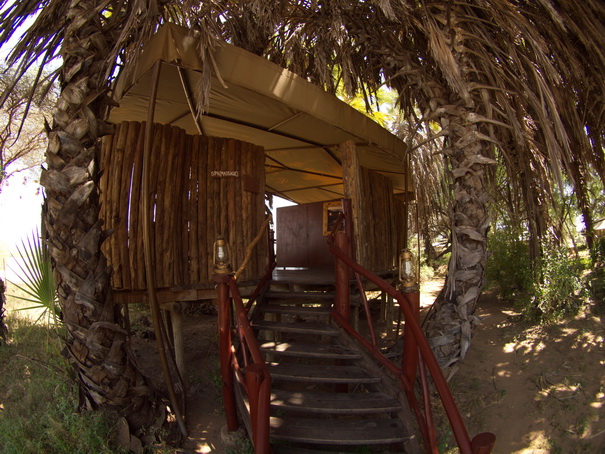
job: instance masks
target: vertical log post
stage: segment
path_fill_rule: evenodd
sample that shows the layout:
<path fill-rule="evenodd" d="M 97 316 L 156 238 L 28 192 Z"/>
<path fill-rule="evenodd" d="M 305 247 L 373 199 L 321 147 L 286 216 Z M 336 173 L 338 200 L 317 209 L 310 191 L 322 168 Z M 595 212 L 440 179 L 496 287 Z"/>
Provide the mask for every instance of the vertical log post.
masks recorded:
<path fill-rule="evenodd" d="M 343 208 L 346 216 L 347 230 L 354 233 L 350 238 L 355 253 L 351 256 L 364 267 L 368 265 L 367 249 L 363 241 L 369 237 L 369 224 L 367 218 L 368 209 L 364 195 L 364 186 L 363 170 L 360 163 L 355 143 L 352 141 L 347 141 L 339 145 L 342 155 L 342 164 L 344 193 Z"/>
<path fill-rule="evenodd" d="M 270 412 L 271 386 L 272 382 L 271 377 L 263 374 L 263 378 L 259 392 L 259 408 L 257 416 L 258 418 L 258 432 L 257 436 L 258 440 L 258 449 L 255 454 L 268 454 L 270 451 L 269 435 L 270 431 Z"/>
<path fill-rule="evenodd" d="M 269 408 L 270 378 L 266 377 L 264 373 L 262 364 L 250 364 L 245 368 L 247 389 L 250 408 L 250 415 L 253 434 L 253 442 L 255 454 L 269 454 Z"/>
<path fill-rule="evenodd" d="M 409 322 L 406 320 L 404 327 L 404 337 L 403 368 L 410 382 L 413 383 L 416 377 L 419 355 L 417 342 L 414 335 L 409 327 Z M 420 295 L 418 286 L 410 287 L 410 291 L 405 293 L 405 304 L 408 304 L 412 310 L 416 322 L 420 325 Z"/>
<path fill-rule="evenodd" d="M 218 314 L 219 346 L 219 352 L 222 382 L 223 398 L 228 430 L 233 431 L 237 430 L 239 426 L 237 415 L 234 387 L 234 382 L 233 373 L 231 365 L 231 347 L 232 343 L 230 322 L 231 318 L 231 309 L 228 285 L 229 275 L 224 275 L 214 274 L 213 279 L 217 284 Z"/>
<path fill-rule="evenodd" d="M 185 358 L 185 351 L 183 329 L 182 303 L 175 303 L 169 312 L 170 314 L 173 336 L 173 340 L 176 364 L 184 385 L 188 388 L 188 382 Z"/>
<path fill-rule="evenodd" d="M 346 320 L 349 321 L 350 309 L 350 297 L 349 274 L 349 270 L 346 264 L 335 256 L 335 278 L 336 290 L 335 311 Z M 348 254 L 349 250 L 349 242 L 346 233 L 342 232 L 337 232 L 335 235 L 335 245 L 343 251 Z"/>
<path fill-rule="evenodd" d="M 150 194 L 150 172 L 152 143 L 151 138 L 155 108 L 160 75 L 161 62 L 156 62 L 153 72 L 153 83 L 148 108 L 148 116 L 145 130 L 144 151 L 142 174 L 143 236 L 145 268 L 148 295 L 158 350 L 163 374 L 178 425 L 183 435 L 188 436 L 182 413 L 179 406 L 167 360 L 162 327 L 161 315 L 157 298 L 154 262 L 155 252 L 151 243 L 151 216 L 152 208 Z"/>
<path fill-rule="evenodd" d="M 387 305 L 387 295 L 385 292 L 381 292 L 380 297 L 380 316 L 379 321 L 384 322 L 388 321 L 387 320 L 387 314 L 388 310 Z"/>

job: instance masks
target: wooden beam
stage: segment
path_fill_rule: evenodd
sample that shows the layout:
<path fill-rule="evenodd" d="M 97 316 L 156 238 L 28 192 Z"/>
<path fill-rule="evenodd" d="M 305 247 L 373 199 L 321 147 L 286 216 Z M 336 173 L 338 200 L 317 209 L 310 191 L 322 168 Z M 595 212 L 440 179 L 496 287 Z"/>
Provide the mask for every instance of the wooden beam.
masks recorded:
<path fill-rule="evenodd" d="M 212 300 L 216 299 L 216 291 L 214 288 L 194 289 L 156 289 L 157 302 L 164 308 L 169 308 L 169 306 L 177 302 L 191 302 L 203 300 Z M 147 291 L 127 291 L 113 290 L 113 299 L 120 304 L 125 304 L 148 303 L 148 295 Z M 250 285 L 240 287 L 240 292 L 243 297 L 251 295 L 256 287 L 255 283 Z"/>
<path fill-rule="evenodd" d="M 355 260 L 362 265 L 366 265 L 366 246 L 362 240 L 366 238 L 367 234 L 364 219 L 366 211 L 365 202 L 363 192 L 363 182 L 362 169 L 359 161 L 356 147 L 354 141 L 346 141 L 339 146 L 342 154 L 344 197 L 351 199 L 352 209 L 354 239 L 352 239 L 356 255 Z"/>

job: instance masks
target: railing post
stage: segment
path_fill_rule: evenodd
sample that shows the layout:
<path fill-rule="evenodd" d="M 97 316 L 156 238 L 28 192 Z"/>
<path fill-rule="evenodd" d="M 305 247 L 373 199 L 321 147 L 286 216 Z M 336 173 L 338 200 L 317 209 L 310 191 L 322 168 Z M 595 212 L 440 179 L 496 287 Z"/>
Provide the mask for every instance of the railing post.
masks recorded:
<path fill-rule="evenodd" d="M 231 303 L 230 305 L 228 282 L 231 277 L 227 274 L 214 274 L 213 279 L 217 284 L 218 314 L 219 348 L 220 365 L 221 369 L 223 398 L 228 430 L 233 431 L 237 430 L 239 426 L 237 415 L 234 387 L 234 380 L 231 359 L 231 344 L 232 346 L 230 319 L 231 321 Z"/>
<path fill-rule="evenodd" d="M 341 259 L 335 256 L 335 273 L 336 295 L 334 308 L 337 313 L 342 316 L 345 320 L 349 321 L 350 309 L 350 297 L 349 274 L 349 268 Z M 347 234 L 343 232 L 335 232 L 335 246 L 342 250 L 347 255 L 349 251 L 349 243 Z"/>
<path fill-rule="evenodd" d="M 269 454 L 269 404 L 270 382 L 269 383 L 269 392 L 267 392 L 267 385 L 266 381 L 271 379 L 265 376 L 262 364 L 250 364 L 245 369 L 247 391 L 250 409 L 250 413 L 254 450 L 255 454 Z"/>
<path fill-rule="evenodd" d="M 408 378 L 410 383 L 414 383 L 417 371 L 419 354 L 417 341 L 410 327 L 411 322 L 406 319 L 404 327 L 404 340 L 403 363 L 404 371 Z M 416 323 L 420 324 L 420 297 L 419 288 L 417 285 L 404 290 L 405 299 L 404 297 L 405 304 L 408 304 L 412 311 Z"/>

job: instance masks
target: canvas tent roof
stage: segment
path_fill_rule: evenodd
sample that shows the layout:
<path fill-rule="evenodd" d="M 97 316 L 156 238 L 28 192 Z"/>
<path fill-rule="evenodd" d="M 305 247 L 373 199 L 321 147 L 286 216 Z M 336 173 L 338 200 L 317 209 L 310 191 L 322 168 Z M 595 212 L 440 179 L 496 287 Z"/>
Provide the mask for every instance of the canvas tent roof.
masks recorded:
<path fill-rule="evenodd" d="M 211 52 L 212 77 L 209 104 L 200 120 L 203 133 L 212 136 L 233 138 L 263 146 L 266 154 L 266 191 L 285 197 L 299 203 L 322 201 L 343 197 L 343 190 L 340 157 L 337 145 L 348 140 L 353 140 L 357 144 L 361 165 L 390 177 L 397 193 L 404 192 L 404 158 L 406 147 L 402 141 L 372 120 L 299 76 L 242 49 L 225 43 Z M 135 64 L 127 64 L 115 87 L 115 97 L 120 106 L 111 111 L 109 121 L 116 123 L 123 121 L 141 121 L 146 118 L 151 89 L 151 72 L 156 61 L 166 62 L 162 66 L 154 121 L 181 127 L 191 134 L 197 134 L 198 130 L 186 95 L 193 96 L 190 87 L 196 87 L 205 68 L 199 52 L 200 41 L 191 36 L 186 28 L 166 23 L 144 47 Z M 411 178 L 408 178 L 408 190 L 412 191 Z"/>

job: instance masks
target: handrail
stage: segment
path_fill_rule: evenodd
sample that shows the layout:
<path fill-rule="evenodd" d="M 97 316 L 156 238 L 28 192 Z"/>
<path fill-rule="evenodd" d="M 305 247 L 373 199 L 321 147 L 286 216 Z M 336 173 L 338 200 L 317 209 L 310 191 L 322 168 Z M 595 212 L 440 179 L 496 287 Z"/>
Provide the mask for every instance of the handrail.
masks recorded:
<path fill-rule="evenodd" d="M 243 332 L 245 340 L 251 355 L 252 362 L 262 364 L 265 372 L 269 374 L 268 368 L 267 368 L 257 343 L 256 337 L 248 319 L 246 310 L 235 279 L 233 276 L 229 276 L 230 278 L 228 282 L 230 290 L 232 294 L 233 301 L 236 311 L 236 315 L 240 328 Z"/>
<path fill-rule="evenodd" d="M 235 374 L 246 393 L 248 398 L 252 436 L 255 454 L 266 454 L 270 453 L 269 440 L 269 417 L 271 386 L 271 378 L 268 368 L 260 351 L 255 334 L 250 324 L 247 311 L 239 291 L 235 277 L 231 274 L 214 275 L 219 301 L 219 343 L 225 410 L 230 431 L 237 430 L 237 416 L 235 406 L 235 390 L 233 378 Z M 240 339 L 240 349 L 242 353 L 243 365 L 239 361 L 236 350 L 233 345 L 231 334 L 231 300 L 233 304 L 237 333 Z"/>
<path fill-rule="evenodd" d="M 382 291 L 396 299 L 405 318 L 406 326 L 412 333 L 423 361 L 427 366 L 439 395 L 458 445 L 461 454 L 489 453 L 491 448 L 486 449 L 485 443 L 492 443 L 495 438 L 492 434 L 479 434 L 471 441 L 439 365 L 418 323 L 415 319 L 408 296 L 401 293 L 379 277 L 356 262 L 339 247 L 334 244 L 334 232 L 328 242 L 329 251 L 339 260 L 355 272 L 363 276 L 372 282 Z M 426 444 L 431 451 L 436 453 L 436 442 L 430 435 L 432 422 L 419 417 L 420 413 L 413 391 L 411 387 L 415 377 L 406 377 L 403 368 L 399 368 L 386 359 L 376 348 L 367 348 L 372 345 L 364 339 L 363 345 L 383 364 L 387 361 L 392 365 L 387 367 L 391 370 L 395 369 L 403 384 L 411 404 L 416 414 Z M 355 331 L 344 317 L 340 316 L 337 311 L 332 313 L 333 318 L 350 333 Z M 356 339 L 364 338 L 360 335 L 355 335 Z M 336 224 L 342 221 L 340 216 Z M 335 226 L 333 232 L 337 231 Z M 429 395 L 425 395 L 426 400 Z"/>
<path fill-rule="evenodd" d="M 249 297 L 247 302 L 245 306 L 245 310 L 246 314 L 247 314 L 267 283 L 267 282 L 271 280 L 273 270 L 276 268 L 277 263 L 274 259 L 268 266 L 266 271 L 253 292 Z"/>
<path fill-rule="evenodd" d="M 269 214 L 261 226 L 258 233 L 247 248 L 243 263 L 235 273 L 214 274 L 213 279 L 217 284 L 217 292 L 219 311 L 219 347 L 224 405 L 228 431 L 235 431 L 238 427 L 234 379 L 235 377 L 248 396 L 248 401 L 253 444 L 255 454 L 269 454 L 270 450 L 269 444 L 271 379 L 269 370 L 260 351 L 256 338 L 248 317 L 249 310 L 270 280 L 276 264 L 271 242 L 269 240 L 269 263 L 263 276 L 245 306 L 237 284 L 237 277 L 243 270 L 250 259 L 253 250 L 260 240 L 265 229 L 270 240 L 271 234 L 270 223 L 273 217 Z M 239 351 L 234 347 L 232 334 L 235 330 L 240 342 Z M 233 301 L 234 321 L 235 326 L 232 328 L 231 301 Z M 242 366 L 238 358 L 237 352 L 241 352 Z"/>
<path fill-rule="evenodd" d="M 363 285 L 362 279 L 360 274 L 356 272 L 355 275 L 357 286 L 359 290 L 361 299 L 363 304 L 365 314 L 368 321 L 368 327 L 372 341 L 372 343 L 375 347 L 377 344 L 376 335 L 375 333 L 373 319 L 369 306 Z"/>

